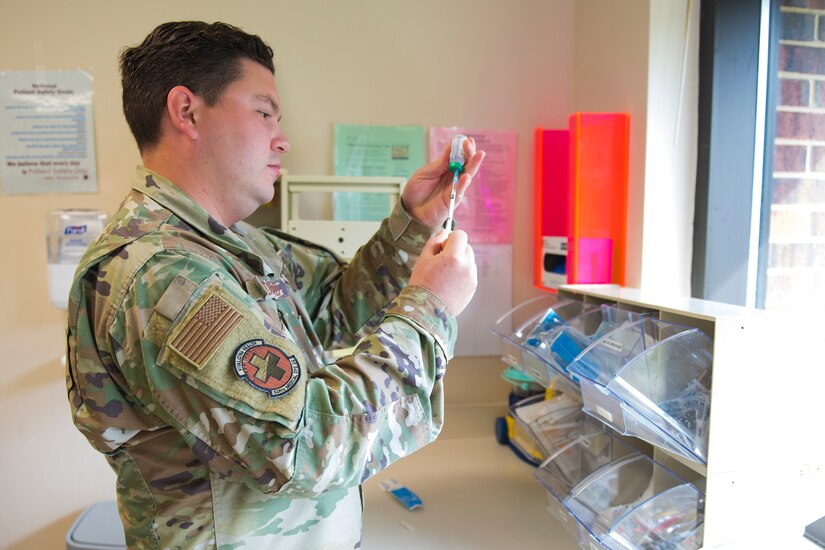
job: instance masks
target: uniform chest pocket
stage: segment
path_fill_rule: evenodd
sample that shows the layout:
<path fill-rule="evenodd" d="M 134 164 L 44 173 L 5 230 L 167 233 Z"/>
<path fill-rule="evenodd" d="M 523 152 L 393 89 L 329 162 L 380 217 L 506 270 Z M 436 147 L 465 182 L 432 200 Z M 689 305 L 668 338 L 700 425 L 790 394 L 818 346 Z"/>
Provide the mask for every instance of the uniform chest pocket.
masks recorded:
<path fill-rule="evenodd" d="M 247 280 L 245 284 L 249 295 L 255 298 L 258 306 L 275 332 L 286 336 L 300 348 L 308 359 L 306 366 L 310 374 L 324 367 L 323 352 L 314 331 L 307 320 L 306 312 L 302 315 L 291 286 L 286 279 L 282 278 L 273 279 L 257 276 Z"/>
<path fill-rule="evenodd" d="M 288 296 L 287 283 L 281 279 L 271 279 L 260 277 L 253 277 L 245 282 L 248 295 L 253 298 L 264 317 L 269 328 L 276 333 L 287 334 L 289 329 L 283 310 Z"/>

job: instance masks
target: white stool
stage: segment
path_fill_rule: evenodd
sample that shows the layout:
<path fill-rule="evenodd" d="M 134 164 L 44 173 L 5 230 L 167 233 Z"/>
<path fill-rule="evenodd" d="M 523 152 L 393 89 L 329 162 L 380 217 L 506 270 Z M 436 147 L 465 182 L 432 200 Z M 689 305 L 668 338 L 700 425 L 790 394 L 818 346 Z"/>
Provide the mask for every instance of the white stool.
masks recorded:
<path fill-rule="evenodd" d="M 126 547 L 124 531 L 118 512 L 116 503 L 112 501 L 97 502 L 85 509 L 75 521 L 66 536 L 66 550 L 124 550 Z"/>

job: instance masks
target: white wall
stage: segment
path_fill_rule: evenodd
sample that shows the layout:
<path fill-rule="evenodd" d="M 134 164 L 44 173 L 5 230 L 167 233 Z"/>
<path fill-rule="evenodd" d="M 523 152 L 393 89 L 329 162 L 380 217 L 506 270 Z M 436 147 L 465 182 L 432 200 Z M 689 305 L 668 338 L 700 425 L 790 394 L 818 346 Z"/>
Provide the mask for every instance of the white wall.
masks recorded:
<path fill-rule="evenodd" d="M 575 77 L 574 110 L 584 112 L 621 112 L 630 114 L 630 140 L 628 170 L 628 191 L 626 249 L 626 286 L 639 287 L 641 280 L 639 269 L 642 246 L 642 225 L 645 184 L 645 148 L 647 144 L 646 126 L 647 121 L 648 23 L 649 0 L 623 0 L 619 2 L 607 2 L 603 0 L 577 0 L 575 6 Z"/>
<path fill-rule="evenodd" d="M 698 120 L 698 74 L 699 0 L 650 0 L 650 12 L 648 102 L 646 172 L 643 213 L 645 229 L 639 265 L 641 272 L 640 286 L 649 292 L 689 296 L 692 255 Z"/>
<path fill-rule="evenodd" d="M 77 512 L 94 501 L 114 498 L 114 478 L 104 461 L 71 425 L 60 356 L 64 346 L 64 314 L 50 306 L 46 295 L 44 231 L 47 211 L 60 207 L 93 207 L 112 213 L 128 188 L 138 156 L 121 113 L 117 55 L 122 46 L 138 43 L 159 22 L 180 19 L 225 20 L 260 35 L 274 46 L 284 113 L 283 125 L 293 147 L 283 163 L 292 173 L 332 173 L 332 128 L 334 123 L 456 125 L 478 128 L 510 128 L 518 131 L 516 202 L 515 251 L 514 302 L 530 291 L 531 237 L 532 128 L 563 126 L 574 105 L 574 0 L 469 0 L 398 2 L 375 0 L 276 2 L 261 0 L 233 3 L 216 0 L 146 1 L 138 2 L 83 0 L 76 2 L 3 0 L 0 24 L 0 70 L 87 69 L 94 77 L 94 109 L 99 188 L 97 194 L 0 196 L 0 244 L 7 264 L 0 273 L 0 363 L 0 489 L 0 548 L 58 548 Z M 501 369 L 493 358 L 457 360 L 447 381 L 457 388 L 448 399 L 470 401 L 476 392 L 469 390 Z"/>
<path fill-rule="evenodd" d="M 699 0 L 623 0 L 617 3 L 598 0 L 576 0 L 575 7 L 574 111 L 626 112 L 630 114 L 630 148 L 628 194 L 626 284 L 650 292 L 690 296 L 697 132 Z"/>

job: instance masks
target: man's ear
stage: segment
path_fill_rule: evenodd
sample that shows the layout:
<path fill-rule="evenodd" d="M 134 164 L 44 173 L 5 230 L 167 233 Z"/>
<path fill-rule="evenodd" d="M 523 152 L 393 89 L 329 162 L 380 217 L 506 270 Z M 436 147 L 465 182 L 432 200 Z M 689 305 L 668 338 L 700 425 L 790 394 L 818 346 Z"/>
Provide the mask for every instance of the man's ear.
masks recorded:
<path fill-rule="evenodd" d="M 189 89 L 184 86 L 176 86 L 169 91 L 167 97 L 166 108 L 173 128 L 193 140 L 198 139 L 198 130 L 196 124 L 196 112 L 203 101 Z"/>

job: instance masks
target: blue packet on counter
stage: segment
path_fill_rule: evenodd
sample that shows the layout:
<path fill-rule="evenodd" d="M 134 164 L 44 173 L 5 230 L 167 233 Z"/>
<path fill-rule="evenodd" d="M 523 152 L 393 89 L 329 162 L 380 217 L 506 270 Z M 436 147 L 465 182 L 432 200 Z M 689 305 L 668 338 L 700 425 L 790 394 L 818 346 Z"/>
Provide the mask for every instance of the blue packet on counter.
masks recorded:
<path fill-rule="evenodd" d="M 394 479 L 389 479 L 378 482 L 378 486 L 392 495 L 403 505 L 409 510 L 414 510 L 423 507 L 423 503 L 419 497 L 408 488 L 398 482 Z"/>

